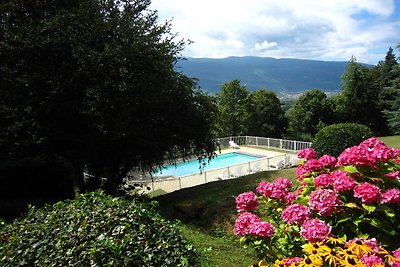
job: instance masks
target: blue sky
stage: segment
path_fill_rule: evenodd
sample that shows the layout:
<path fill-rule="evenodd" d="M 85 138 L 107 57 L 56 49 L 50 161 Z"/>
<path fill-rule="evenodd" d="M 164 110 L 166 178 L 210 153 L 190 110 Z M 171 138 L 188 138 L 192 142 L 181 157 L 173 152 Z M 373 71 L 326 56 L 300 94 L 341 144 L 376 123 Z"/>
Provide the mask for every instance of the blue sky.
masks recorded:
<path fill-rule="evenodd" d="M 390 46 L 396 49 L 396 54 L 400 56 L 399 50 L 395 48 L 400 42 L 400 0 L 248 0 L 153 0 L 150 8 L 158 11 L 160 21 L 172 19 L 172 31 L 178 34 L 178 38 L 192 40 L 192 44 L 186 47 L 182 54 L 186 57 L 202 57 L 221 58 L 231 56 L 265 56 L 279 58 L 295 58 L 321 60 L 348 61 L 353 54 L 360 62 L 374 64 L 383 59 Z"/>

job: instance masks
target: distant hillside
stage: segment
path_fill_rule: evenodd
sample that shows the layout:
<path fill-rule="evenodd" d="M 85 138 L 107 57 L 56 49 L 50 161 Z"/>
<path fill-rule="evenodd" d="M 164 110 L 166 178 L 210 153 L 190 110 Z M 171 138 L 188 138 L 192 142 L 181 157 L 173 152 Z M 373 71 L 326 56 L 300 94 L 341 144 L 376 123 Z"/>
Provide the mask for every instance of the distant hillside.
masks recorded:
<path fill-rule="evenodd" d="M 306 90 L 317 88 L 327 92 L 336 92 L 340 89 L 341 77 L 348 62 L 336 62 L 309 60 L 289 59 L 279 59 L 263 57 L 229 57 L 221 59 L 201 58 L 191 58 L 178 62 L 177 69 L 181 71 L 188 76 L 198 78 L 202 90 L 215 94 L 219 91 L 222 84 L 230 81 L 236 79 L 240 80 L 242 84 L 246 85 L 247 89 L 251 91 L 262 89 L 272 90 L 281 95 L 287 94 L 291 95 L 302 92 Z"/>

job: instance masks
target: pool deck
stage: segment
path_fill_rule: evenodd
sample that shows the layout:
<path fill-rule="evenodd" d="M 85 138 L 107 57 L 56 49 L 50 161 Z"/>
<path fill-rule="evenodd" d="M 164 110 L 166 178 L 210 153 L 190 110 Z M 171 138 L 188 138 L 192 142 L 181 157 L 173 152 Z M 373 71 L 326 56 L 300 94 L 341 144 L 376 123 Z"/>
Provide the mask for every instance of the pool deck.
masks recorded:
<path fill-rule="evenodd" d="M 264 148 L 251 147 L 247 146 L 239 146 L 241 147 L 237 149 L 229 148 L 225 149 L 221 149 L 221 154 L 236 152 L 241 153 L 239 152 L 258 155 L 265 157 L 273 157 L 287 154 L 291 154 L 295 155 L 296 153 L 293 152 L 277 151 L 268 150 Z M 219 153 L 220 155 L 219 151 L 216 151 L 217 156 Z"/>

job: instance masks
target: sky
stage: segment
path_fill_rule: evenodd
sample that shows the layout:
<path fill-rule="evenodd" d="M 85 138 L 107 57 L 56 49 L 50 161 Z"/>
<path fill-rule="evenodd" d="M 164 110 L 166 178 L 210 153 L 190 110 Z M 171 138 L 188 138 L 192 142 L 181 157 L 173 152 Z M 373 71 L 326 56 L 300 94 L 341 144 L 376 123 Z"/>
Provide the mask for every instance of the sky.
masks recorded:
<path fill-rule="evenodd" d="M 400 56 L 399 50 L 395 47 L 400 43 L 400 0 L 246 0 L 153 0 L 150 9 L 157 10 L 160 22 L 172 19 L 172 32 L 177 33 L 179 39 L 188 39 L 194 43 L 187 45 L 182 53 L 183 57 L 197 57 L 220 58 L 232 56 L 256 56 L 280 58 L 292 58 L 337 61 L 348 61 L 352 55 L 356 57 L 358 62 L 373 64 L 384 59 L 389 47 L 393 48 L 396 55 Z"/>

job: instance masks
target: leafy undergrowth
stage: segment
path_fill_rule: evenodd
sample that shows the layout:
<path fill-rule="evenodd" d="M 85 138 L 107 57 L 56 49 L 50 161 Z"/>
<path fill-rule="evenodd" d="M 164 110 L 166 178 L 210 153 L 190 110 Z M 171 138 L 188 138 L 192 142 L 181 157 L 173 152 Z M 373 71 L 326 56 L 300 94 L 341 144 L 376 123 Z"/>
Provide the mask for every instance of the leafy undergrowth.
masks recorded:
<path fill-rule="evenodd" d="M 164 216 L 171 220 L 179 219 L 183 223 L 178 226 L 185 238 L 189 240 L 202 255 L 202 263 L 198 266 L 247 266 L 255 262 L 254 254 L 251 250 L 242 248 L 238 242 L 238 238 L 233 235 L 233 225 L 237 215 L 235 201 L 236 196 L 245 191 L 252 191 L 262 181 L 272 181 L 279 177 L 286 177 L 296 182 L 295 172 L 295 168 L 276 171 L 262 172 L 230 180 L 219 181 L 177 191 L 153 198 L 158 201 L 161 212 Z"/>
<path fill-rule="evenodd" d="M 133 198 L 129 199 L 116 198 L 106 195 L 100 191 L 81 195 L 75 199 L 61 202 L 38 209 L 32 208 L 25 217 L 8 224 L 0 221 L 0 266 L 134 266 L 197 266 L 197 254 L 192 246 L 181 235 L 176 225 L 161 217 L 155 207 L 156 203 Z"/>

